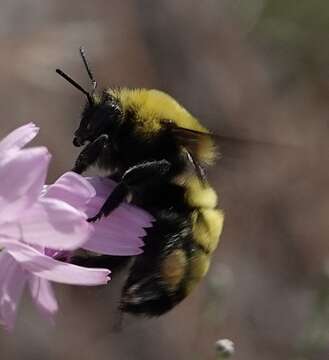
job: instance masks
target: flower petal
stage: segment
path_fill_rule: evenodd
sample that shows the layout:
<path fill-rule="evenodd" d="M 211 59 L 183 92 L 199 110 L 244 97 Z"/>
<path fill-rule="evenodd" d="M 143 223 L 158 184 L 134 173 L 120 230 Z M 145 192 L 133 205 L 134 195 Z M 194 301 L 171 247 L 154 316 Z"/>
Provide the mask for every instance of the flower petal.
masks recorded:
<path fill-rule="evenodd" d="M 85 242 L 88 238 L 92 229 L 90 225 L 86 220 L 86 216 L 83 212 L 79 211 L 62 201 L 44 198 L 39 200 L 39 202 L 34 204 L 31 209 L 22 216 L 17 223 L 11 223 L 3 224 L 0 231 L 8 237 L 15 239 L 19 239 L 27 243 L 34 245 L 53 249 L 66 250 L 76 249 Z"/>
<path fill-rule="evenodd" d="M 83 245 L 84 249 L 105 255 L 126 256 L 132 256 L 137 255 L 142 253 L 141 245 L 132 243 L 127 246 L 120 244 L 120 238 L 113 238 L 107 235 L 107 239 L 96 237 L 98 236 L 92 237 Z"/>
<path fill-rule="evenodd" d="M 41 314 L 46 317 L 52 322 L 53 322 L 52 316 L 58 311 L 58 304 L 51 285 L 49 281 L 45 279 L 32 275 L 30 275 L 28 279 L 29 286 L 31 295 L 33 300 Z"/>
<path fill-rule="evenodd" d="M 96 195 L 96 192 L 93 186 L 83 177 L 73 172 L 68 172 L 63 175 L 53 184 L 48 186 L 45 193 L 44 197 L 48 198 L 52 198 L 62 200 L 66 202 L 76 208 L 83 211 L 86 209 L 88 201 Z"/>
<path fill-rule="evenodd" d="M 141 248 L 144 244 L 141 238 L 147 234 L 144 228 L 151 227 L 153 218 L 144 211 L 136 207 L 126 204 L 122 204 L 116 209 L 106 218 L 102 218 L 99 222 L 92 224 L 94 231 L 91 232 L 88 240 L 83 246 L 85 249 L 103 254 L 114 255 L 121 255 L 130 256 L 139 254 L 142 252 Z M 89 202 L 87 212 L 88 216 L 91 216 L 97 213 L 103 203 L 99 197 L 93 199 Z"/>
<path fill-rule="evenodd" d="M 123 202 L 119 207 L 114 210 L 109 216 L 92 225 L 95 230 L 91 233 L 88 241 L 83 246 L 84 249 L 107 255 L 119 255 L 130 256 L 139 254 L 143 251 L 141 248 L 144 244 L 141 238 L 146 235 L 145 228 L 152 226 L 153 217 L 145 211 L 135 206 Z M 94 216 L 99 210 L 108 196 L 116 186 L 115 182 L 107 178 L 93 177 L 87 179 L 95 188 L 97 196 L 93 198 L 88 202 L 87 213 L 89 217 Z"/>
<path fill-rule="evenodd" d="M 19 241 L 5 240 L 0 240 L 0 244 L 5 247 L 9 254 L 13 256 L 16 261 L 27 271 L 38 277 L 61 283 L 75 285 L 87 285 L 91 286 L 96 285 L 102 285 L 107 283 L 109 279 L 108 274 L 109 276 L 110 271 L 106 269 L 90 269 L 58 261 L 39 252 L 30 246 Z"/>
<path fill-rule="evenodd" d="M 90 233 L 89 239 L 82 247 L 85 249 L 103 254 L 114 255 L 136 255 L 142 252 L 140 248 L 145 244 L 140 237 L 144 236 L 146 233 L 142 226 L 138 227 L 129 224 L 129 219 L 125 221 L 114 217 L 115 211 L 108 218 L 102 219 L 97 223 L 91 225 L 94 226 L 94 231 Z"/>
<path fill-rule="evenodd" d="M 115 223 L 120 220 L 132 226 L 135 226 L 136 230 L 141 227 L 145 228 L 147 227 L 151 227 L 154 219 L 151 215 L 142 209 L 136 206 L 125 203 L 121 203 L 108 217 L 102 219 L 99 223 L 103 221 L 111 223 Z M 89 217 L 94 216 L 100 209 L 104 203 L 106 198 L 96 197 L 92 198 L 88 204 L 86 212 Z"/>
<path fill-rule="evenodd" d="M 45 181 L 50 155 L 45 147 L 38 147 L 36 148 L 26 149 L 13 153 L 9 154 L 4 159 L 0 159 L 0 176 L 1 180 L 0 195 L 0 215 L 1 223 L 14 220 L 21 216 L 22 212 L 31 206 L 38 198 Z"/>
<path fill-rule="evenodd" d="M 26 281 L 27 276 L 25 272 L 22 268 L 6 251 L 2 251 L 0 255 L 0 323 L 2 323 L 8 331 L 12 331 L 14 327 L 17 313 L 17 310 Z"/>
<path fill-rule="evenodd" d="M 131 208 L 131 211 L 127 211 L 120 206 L 114 210 L 109 216 L 101 218 L 101 220 L 93 224 L 94 229 L 102 232 L 102 229 L 110 231 L 120 232 L 123 234 L 128 235 L 126 234 L 134 235 L 136 238 L 145 235 L 145 227 L 151 227 L 151 221 L 146 221 L 142 215 L 141 219 L 139 216 L 139 212 L 134 212 Z M 102 206 L 102 202 L 98 201 L 95 197 L 88 205 L 87 215 L 92 216 L 96 214 Z"/>
<path fill-rule="evenodd" d="M 86 179 L 94 188 L 96 192 L 96 195 L 102 198 L 106 199 L 109 194 L 113 191 L 117 183 L 109 178 L 97 176 L 92 176 L 94 177 L 87 177 Z"/>
<path fill-rule="evenodd" d="M 87 210 L 88 216 L 94 216 L 99 209 L 103 204 L 107 198 L 115 188 L 117 184 L 116 182 L 108 178 L 95 176 L 86 178 L 86 179 L 94 188 L 96 192 L 96 195 L 88 205 L 88 209 Z M 113 217 L 115 213 L 119 218 L 130 218 L 129 222 L 133 222 L 136 218 L 136 223 L 144 227 L 148 227 L 152 226 L 152 222 L 154 219 L 149 213 L 142 209 L 136 206 L 124 202 L 109 216 Z"/>
<path fill-rule="evenodd" d="M 2 140 L 0 142 L 0 154 L 7 151 L 14 151 L 18 150 L 22 148 L 36 136 L 39 131 L 39 129 L 35 124 L 31 122 L 18 128 L 13 131 Z"/>
<path fill-rule="evenodd" d="M 109 178 L 97 176 L 90 177 L 85 178 L 94 188 L 96 192 L 96 199 L 104 202 L 114 189 L 116 187 L 117 183 Z M 136 206 L 124 202 L 117 208 L 123 211 L 132 211 L 137 214 L 140 218 L 144 217 L 146 221 L 150 221 L 154 220 L 151 215 L 144 210 Z"/>

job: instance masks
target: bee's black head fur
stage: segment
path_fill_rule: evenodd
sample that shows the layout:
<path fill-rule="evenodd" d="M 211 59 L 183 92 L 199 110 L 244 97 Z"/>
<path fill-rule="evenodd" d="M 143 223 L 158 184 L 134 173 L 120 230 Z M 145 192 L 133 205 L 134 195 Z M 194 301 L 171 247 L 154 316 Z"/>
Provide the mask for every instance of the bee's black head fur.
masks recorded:
<path fill-rule="evenodd" d="M 87 101 L 84 109 L 82 113 L 79 127 L 75 132 L 73 142 L 74 146 L 82 146 L 87 141 L 92 142 L 97 139 L 100 135 L 105 134 L 109 135 L 110 137 L 120 121 L 121 117 L 121 110 L 116 100 L 112 98 L 108 92 L 103 91 L 101 95 L 94 93 L 92 96 L 92 101 Z"/>

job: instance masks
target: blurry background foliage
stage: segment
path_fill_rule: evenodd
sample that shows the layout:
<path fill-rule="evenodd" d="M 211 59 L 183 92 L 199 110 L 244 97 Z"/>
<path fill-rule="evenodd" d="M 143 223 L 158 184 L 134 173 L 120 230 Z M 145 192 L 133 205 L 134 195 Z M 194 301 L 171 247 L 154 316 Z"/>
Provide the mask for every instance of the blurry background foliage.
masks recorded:
<path fill-rule="evenodd" d="M 49 182 L 71 167 L 78 151 L 70 144 L 84 101 L 81 94 L 55 74 L 55 67 L 61 67 L 86 87 L 89 83 L 78 54 L 79 45 L 84 45 L 100 86 L 154 87 L 169 92 L 181 102 L 208 127 L 217 133 L 250 141 L 226 141 L 220 144 L 222 158 L 209 173 L 210 180 L 218 192 L 227 217 L 224 232 L 207 278 L 189 298 L 167 315 L 159 319 L 127 319 L 127 325 L 120 334 L 112 332 L 121 279 L 113 280 L 107 289 L 84 289 L 61 286 L 57 288 L 62 306 L 54 328 L 44 323 L 26 300 L 22 306 L 14 335 L 0 334 L 0 359 L 133 359 L 215 359 L 215 340 L 226 337 L 235 341 L 235 360 L 323 360 L 329 357 L 329 285 L 327 268 L 329 252 L 328 230 L 329 200 L 328 143 L 329 96 L 329 2 L 325 0 L 203 0 L 125 0 L 64 1 L 2 0 L 0 6 L 0 79 L 1 137 L 16 126 L 32 120 L 42 127 L 35 144 L 46 144 L 53 154 Z"/>

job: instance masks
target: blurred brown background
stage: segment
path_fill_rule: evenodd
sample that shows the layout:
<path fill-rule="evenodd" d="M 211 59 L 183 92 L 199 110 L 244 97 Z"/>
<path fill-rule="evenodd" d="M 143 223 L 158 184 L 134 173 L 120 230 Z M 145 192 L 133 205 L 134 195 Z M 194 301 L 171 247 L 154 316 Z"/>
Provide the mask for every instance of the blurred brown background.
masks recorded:
<path fill-rule="evenodd" d="M 164 359 L 210 360 L 216 358 L 214 343 L 218 338 L 231 338 L 236 346 L 235 360 L 324 360 L 329 358 L 329 250 L 328 227 L 329 205 L 328 137 L 329 101 L 329 3 L 325 0 L 203 0 L 120 1 L 116 0 L 73 1 L 2 0 L 0 4 L 0 80 L 1 137 L 17 126 L 33 120 L 42 128 L 36 143 L 47 145 L 53 155 L 49 182 L 71 167 L 77 152 L 71 142 L 84 101 L 81 94 L 54 73 L 59 66 L 86 87 L 89 83 L 77 51 L 80 45 L 84 45 L 100 86 L 155 87 L 172 94 L 216 133 L 249 141 L 226 141 L 220 144 L 223 157 L 209 175 L 219 194 L 226 216 L 224 233 L 209 274 L 193 295 L 166 316 L 150 320 L 128 319 L 126 327 L 119 334 L 112 331 L 120 279 L 113 281 L 107 289 L 85 289 L 57 286 L 61 307 L 56 326 L 52 327 L 41 319 L 28 299 L 22 304 L 15 333 L 11 335 L 0 332 L 0 359 L 106 359 L 143 360 Z"/>

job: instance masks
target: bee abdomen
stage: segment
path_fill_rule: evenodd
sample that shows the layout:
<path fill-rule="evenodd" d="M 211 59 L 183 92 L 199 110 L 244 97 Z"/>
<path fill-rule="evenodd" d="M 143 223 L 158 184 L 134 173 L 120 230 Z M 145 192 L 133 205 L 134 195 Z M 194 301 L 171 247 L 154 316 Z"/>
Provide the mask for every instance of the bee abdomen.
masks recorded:
<path fill-rule="evenodd" d="M 207 254 L 211 254 L 216 248 L 218 244 L 223 225 L 224 217 L 223 211 L 217 208 L 217 195 L 214 189 L 210 187 L 208 183 L 202 182 L 195 176 L 188 178 L 185 184 L 185 201 L 191 209 L 191 221 L 193 242 Z"/>
<path fill-rule="evenodd" d="M 160 271 L 162 279 L 165 281 L 167 289 L 170 291 L 175 291 L 180 285 L 182 281 L 185 277 L 188 263 L 188 258 L 185 251 L 182 249 L 175 249 L 165 257 L 161 264 Z"/>
<path fill-rule="evenodd" d="M 186 210 L 182 212 L 169 209 L 159 212 L 156 217 L 157 221 L 153 227 L 147 231 L 147 235 L 144 239 L 146 245 L 144 253 L 136 258 L 123 291 L 120 308 L 124 311 L 136 314 L 141 314 L 151 316 L 157 316 L 166 312 L 180 302 L 187 296 L 206 274 L 209 268 L 212 253 L 217 247 L 223 224 L 223 212 L 217 208 L 217 196 L 214 190 L 206 184 L 200 183 L 199 179 L 191 178 L 184 188 L 185 199 L 181 199 Z"/>
<path fill-rule="evenodd" d="M 193 239 L 197 246 L 201 248 L 205 254 L 212 254 L 217 247 L 219 242 L 219 238 L 222 231 L 223 224 L 224 220 L 224 215 L 222 211 L 218 209 L 213 209 L 204 208 L 200 209 L 197 209 L 193 212 L 192 217 L 192 229 Z"/>
<path fill-rule="evenodd" d="M 192 249 L 190 252 L 188 272 L 185 283 L 185 290 L 187 295 L 206 274 L 209 268 L 212 254 L 218 246 L 220 235 L 222 231 L 224 219 L 223 211 L 217 208 L 217 193 L 206 183 L 202 182 L 196 177 L 190 177 L 185 185 L 185 202 L 192 208 L 191 213 L 191 227 Z"/>

